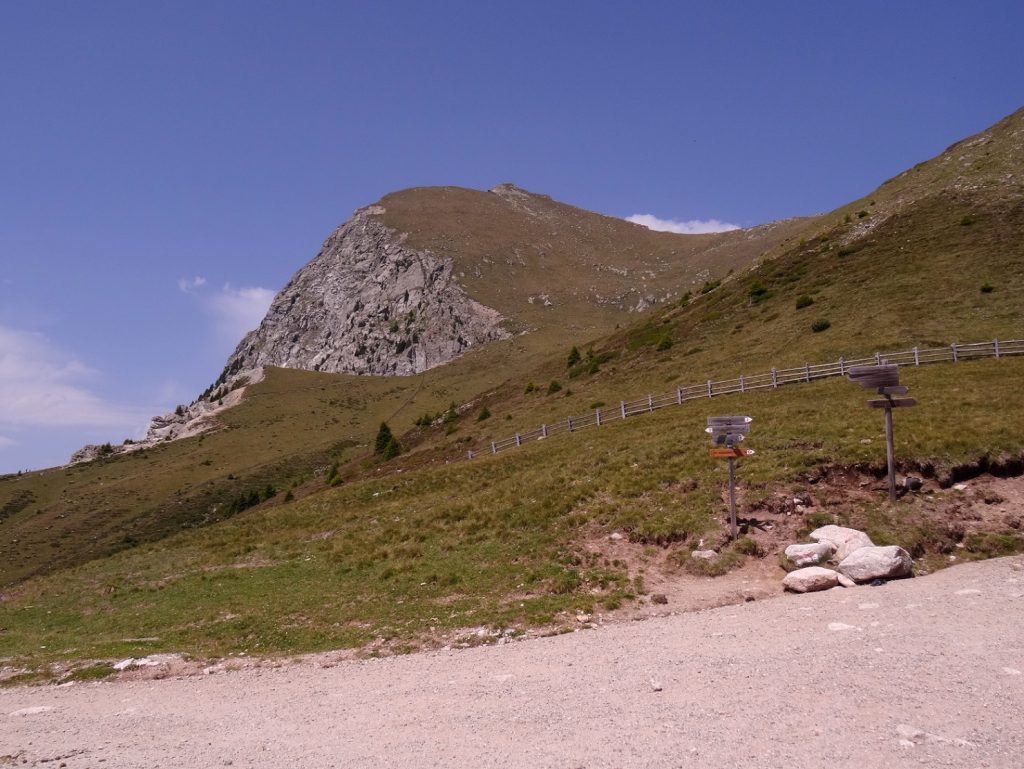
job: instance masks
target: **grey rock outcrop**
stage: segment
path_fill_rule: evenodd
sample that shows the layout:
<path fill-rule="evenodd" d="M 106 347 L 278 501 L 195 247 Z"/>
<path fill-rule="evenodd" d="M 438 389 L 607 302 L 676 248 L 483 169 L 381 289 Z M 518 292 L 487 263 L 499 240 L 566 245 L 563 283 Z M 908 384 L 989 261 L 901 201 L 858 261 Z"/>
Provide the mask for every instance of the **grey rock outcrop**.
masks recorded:
<path fill-rule="evenodd" d="M 892 579 L 906 577 L 911 574 L 913 562 L 908 552 L 899 546 L 872 546 L 858 549 L 841 561 L 837 567 L 841 573 L 858 583 L 869 582 L 876 579 Z"/>
<path fill-rule="evenodd" d="M 317 256 L 295 274 L 275 298 L 259 327 L 245 336 L 228 361 L 225 373 L 230 376 L 266 365 L 338 373 L 377 375 L 413 375 L 447 362 L 478 345 L 511 336 L 498 312 L 471 299 L 453 277 L 452 264 L 428 251 L 417 250 L 405 245 L 405 236 L 385 226 L 379 215 L 385 211 L 380 205 L 361 209 L 326 240 Z"/>
<path fill-rule="evenodd" d="M 812 540 L 829 542 L 834 546 L 836 559 L 841 561 L 858 549 L 864 547 L 873 546 L 871 539 L 863 532 L 855 529 L 833 525 L 826 525 L 811 532 L 809 536 Z"/>
<path fill-rule="evenodd" d="M 793 571 L 787 574 L 783 581 L 784 588 L 791 591 L 804 593 L 830 589 L 838 585 L 838 574 L 832 570 L 816 566 L 812 566 Z"/>

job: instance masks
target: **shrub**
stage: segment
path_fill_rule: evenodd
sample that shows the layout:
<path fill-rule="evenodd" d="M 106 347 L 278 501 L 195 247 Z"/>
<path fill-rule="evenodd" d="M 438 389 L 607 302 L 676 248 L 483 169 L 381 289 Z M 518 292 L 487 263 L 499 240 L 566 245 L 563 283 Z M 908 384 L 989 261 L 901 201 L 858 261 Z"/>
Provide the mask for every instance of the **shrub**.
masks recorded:
<path fill-rule="evenodd" d="M 973 225 L 975 220 L 973 216 L 969 214 L 962 216 L 960 223 L 961 226 L 969 226 Z"/>
<path fill-rule="evenodd" d="M 688 305 L 691 299 L 691 292 L 687 291 L 679 300 L 679 306 L 684 307 Z"/>
<path fill-rule="evenodd" d="M 981 293 L 992 293 L 995 287 L 988 283 L 984 283 L 980 289 Z"/>
<path fill-rule="evenodd" d="M 375 440 L 374 449 L 374 454 L 383 455 L 390 442 L 394 440 L 393 434 L 386 422 L 382 422 Z"/>
<path fill-rule="evenodd" d="M 856 252 L 856 249 L 852 247 L 840 247 L 837 252 L 837 256 L 841 258 L 846 256 L 851 255 Z"/>
<path fill-rule="evenodd" d="M 721 285 L 721 280 L 715 280 L 711 281 L 706 281 L 700 290 L 701 295 L 706 294 L 717 288 Z"/>
<path fill-rule="evenodd" d="M 526 386 L 524 390 L 524 394 L 530 394 L 534 392 L 538 389 L 534 383 L 530 382 Z"/>
<path fill-rule="evenodd" d="M 483 421 L 490 418 L 491 414 L 489 410 L 486 406 L 483 406 L 478 414 L 477 421 Z"/>
<path fill-rule="evenodd" d="M 562 390 L 562 387 L 559 382 L 553 380 L 549 385 L 547 391 L 548 396 Z"/>
<path fill-rule="evenodd" d="M 667 334 L 661 337 L 656 347 L 656 351 L 665 351 L 671 348 L 673 344 L 673 342 L 670 336 Z"/>
<path fill-rule="evenodd" d="M 754 280 L 750 285 L 748 291 L 748 295 L 751 300 L 755 304 L 765 299 L 769 298 L 770 294 L 768 287 L 758 280 Z"/>
<path fill-rule="evenodd" d="M 606 406 L 605 402 L 601 401 L 595 401 L 589 405 L 589 409 L 596 409 Z"/>
<path fill-rule="evenodd" d="M 450 425 L 451 423 L 455 422 L 458 417 L 458 413 L 454 402 L 452 402 L 449 407 L 444 416 L 443 420 L 446 425 Z"/>
<path fill-rule="evenodd" d="M 573 346 L 570 351 L 567 358 L 567 368 L 571 368 L 577 364 L 581 361 L 581 356 L 579 351 L 577 347 Z"/>
<path fill-rule="evenodd" d="M 826 319 L 819 319 L 814 322 L 811 327 L 812 332 L 817 333 L 827 330 L 831 326 L 830 322 Z"/>
<path fill-rule="evenodd" d="M 808 295 L 802 295 L 797 298 L 795 305 L 796 309 L 799 310 L 809 306 L 813 304 L 814 302 L 813 298 Z"/>
<path fill-rule="evenodd" d="M 389 460 L 397 456 L 401 453 L 401 447 L 398 441 L 392 436 L 381 453 L 382 458 L 385 460 Z"/>
<path fill-rule="evenodd" d="M 860 218 L 864 218 L 868 216 L 869 215 L 867 211 L 865 210 L 861 210 L 857 212 L 857 217 Z"/>

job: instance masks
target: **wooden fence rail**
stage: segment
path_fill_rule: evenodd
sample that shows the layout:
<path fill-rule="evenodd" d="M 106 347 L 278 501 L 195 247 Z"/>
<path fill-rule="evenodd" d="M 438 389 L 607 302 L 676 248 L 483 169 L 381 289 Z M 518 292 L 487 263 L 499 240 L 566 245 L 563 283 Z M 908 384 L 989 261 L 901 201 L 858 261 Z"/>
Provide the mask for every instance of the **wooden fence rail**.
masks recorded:
<path fill-rule="evenodd" d="M 722 395 L 777 388 L 788 384 L 805 383 L 825 378 L 848 375 L 849 367 L 876 364 L 883 361 L 901 366 L 917 366 L 938 363 L 1024 355 L 1024 340 L 1017 339 L 959 344 L 930 348 L 915 347 L 909 350 L 874 354 L 868 357 L 846 359 L 820 364 L 807 364 L 797 368 L 775 369 L 764 373 L 717 381 L 709 380 L 699 384 L 677 387 L 674 392 L 646 396 L 640 399 L 620 402 L 618 406 L 606 407 L 584 414 L 570 416 L 506 438 L 489 442 L 489 453 L 495 453 L 562 433 L 569 433 L 622 420 L 669 406 L 681 405 L 691 400 L 717 397 Z M 468 451 L 468 459 L 477 456 L 479 452 Z"/>

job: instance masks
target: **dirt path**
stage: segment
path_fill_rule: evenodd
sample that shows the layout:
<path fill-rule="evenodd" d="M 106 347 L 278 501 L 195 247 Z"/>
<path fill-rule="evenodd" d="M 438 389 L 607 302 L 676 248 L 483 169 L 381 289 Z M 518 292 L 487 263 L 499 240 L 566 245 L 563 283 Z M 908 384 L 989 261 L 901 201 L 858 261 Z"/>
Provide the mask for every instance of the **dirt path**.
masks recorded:
<path fill-rule="evenodd" d="M 281 667 L 158 681 L 125 681 L 0 691 L 0 766 L 103 767 L 419 767 L 789 767 L 1024 767 L 1024 557 L 957 566 L 932 576 L 885 585 L 778 598 L 507 645 L 343 663 L 327 668 L 309 659 Z"/>

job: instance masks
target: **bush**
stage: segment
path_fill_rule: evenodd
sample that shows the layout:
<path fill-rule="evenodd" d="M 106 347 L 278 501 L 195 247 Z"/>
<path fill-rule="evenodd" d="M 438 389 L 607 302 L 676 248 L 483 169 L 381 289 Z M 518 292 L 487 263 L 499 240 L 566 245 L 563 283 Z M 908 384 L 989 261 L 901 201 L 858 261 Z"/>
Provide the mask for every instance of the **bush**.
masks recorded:
<path fill-rule="evenodd" d="M 446 412 L 443 420 L 444 424 L 449 425 L 456 421 L 458 417 L 458 413 L 455 404 L 451 403 L 448 410 Z"/>
<path fill-rule="evenodd" d="M 754 280 L 750 285 L 748 291 L 748 295 L 752 303 L 756 304 L 770 297 L 770 292 L 767 286 L 765 286 L 760 280 Z"/>
<path fill-rule="evenodd" d="M 581 361 L 581 356 L 579 351 L 577 347 L 573 346 L 567 358 L 567 368 L 571 368 L 577 364 Z"/>
<path fill-rule="evenodd" d="M 392 432 L 386 422 L 382 422 L 375 440 L 374 449 L 374 453 L 378 455 L 383 455 L 388 446 L 394 439 Z"/>
<path fill-rule="evenodd" d="M 985 294 L 992 293 L 995 287 L 988 283 L 986 283 L 981 286 L 980 291 Z"/>
<path fill-rule="evenodd" d="M 811 327 L 812 332 L 817 333 L 827 330 L 831 326 L 830 322 L 826 319 L 819 319 L 814 322 Z"/>
<path fill-rule="evenodd" d="M 530 382 L 526 386 L 524 390 L 524 394 L 530 394 L 534 392 L 538 389 L 534 383 Z"/>
<path fill-rule="evenodd" d="M 964 215 L 960 221 L 960 226 L 969 226 L 973 225 L 975 220 L 972 215 L 968 214 Z"/>
<path fill-rule="evenodd" d="M 814 302 L 813 298 L 808 295 L 802 295 L 797 298 L 795 306 L 798 311 L 813 304 Z"/>
<path fill-rule="evenodd" d="M 673 344 L 671 337 L 667 335 L 662 336 L 657 344 L 656 349 L 658 351 L 665 351 L 671 348 Z"/>
<path fill-rule="evenodd" d="M 562 387 L 559 382 L 553 380 L 549 385 L 547 391 L 548 396 L 562 390 Z"/>
<path fill-rule="evenodd" d="M 398 456 L 401 452 L 401 447 L 398 441 L 392 436 L 381 453 L 382 458 L 386 461 Z"/>
<path fill-rule="evenodd" d="M 721 285 L 721 280 L 715 280 L 711 281 L 706 281 L 700 290 L 701 295 L 706 294 L 717 288 Z"/>
<path fill-rule="evenodd" d="M 483 406 L 478 415 L 477 420 L 478 422 L 483 421 L 490 418 L 491 414 L 489 410 L 486 406 Z"/>

